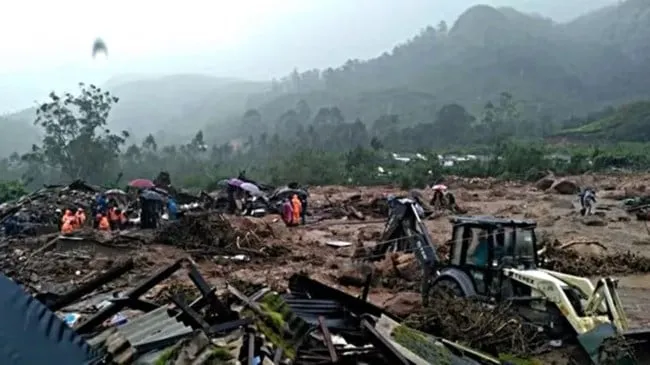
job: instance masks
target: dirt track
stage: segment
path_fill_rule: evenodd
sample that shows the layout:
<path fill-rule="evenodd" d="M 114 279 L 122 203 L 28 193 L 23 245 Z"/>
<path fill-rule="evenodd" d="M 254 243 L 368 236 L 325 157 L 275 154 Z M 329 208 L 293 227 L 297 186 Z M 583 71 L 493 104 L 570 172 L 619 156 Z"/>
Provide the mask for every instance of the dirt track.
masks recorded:
<path fill-rule="evenodd" d="M 57 249 L 24 262 L 24 252 L 43 244 L 46 239 L 35 242 L 12 242 L 8 252 L 4 256 L 4 271 L 16 266 L 24 270 L 14 270 L 13 276 L 21 277 L 23 281 L 43 282 L 33 289 L 60 291 L 64 287 L 91 276 L 94 271 L 122 257 L 136 257 L 142 268 L 129 278 L 131 285 L 147 272 L 189 253 L 189 249 L 205 275 L 214 285 L 220 286 L 227 280 L 238 280 L 255 283 L 265 283 L 279 289 L 284 289 L 288 278 L 294 273 L 303 271 L 323 281 L 351 292 L 358 292 L 358 286 L 342 287 L 341 278 L 347 272 L 359 272 L 359 265 L 351 262 L 357 245 L 372 245 L 379 237 L 384 225 L 380 217 L 365 216 L 367 221 L 327 218 L 323 208 L 342 201 L 356 194 L 364 201 L 390 193 L 396 194 L 405 193 L 395 189 L 378 187 L 368 188 L 316 187 L 311 190 L 310 208 L 315 212 L 308 226 L 286 228 L 275 215 L 262 218 L 229 217 L 232 230 L 254 232 L 237 241 L 238 245 L 251 251 L 250 262 L 241 262 L 219 257 L 229 252 L 213 251 L 199 255 L 194 254 L 194 246 L 185 238 L 175 247 L 158 242 L 135 244 L 128 248 L 106 252 L 94 249 L 71 258 L 72 253 L 89 244 L 83 241 L 60 245 Z M 545 240 L 557 240 L 562 243 L 575 241 L 600 243 L 605 249 L 595 245 L 577 245 L 570 248 L 585 256 L 619 255 L 629 251 L 638 251 L 641 256 L 650 259 L 650 237 L 646 225 L 623 211 L 618 201 L 607 197 L 619 198 L 626 195 L 624 190 L 643 190 L 644 181 L 650 181 L 650 176 L 600 177 L 583 176 L 575 179 L 582 185 L 588 185 L 599 189 L 598 216 L 588 219 L 578 217 L 576 196 L 539 191 L 532 185 L 498 182 L 487 180 L 460 180 L 447 183 L 455 194 L 460 206 L 468 210 L 468 215 L 490 215 L 532 219 L 539 222 L 539 235 Z M 641 267 L 647 274 L 611 269 L 620 279 L 620 294 L 634 327 L 650 325 L 650 267 L 643 259 L 634 267 Z M 414 289 L 417 283 L 394 285 L 390 278 L 378 278 L 378 283 L 371 289 L 370 300 L 404 316 L 418 307 L 420 299 Z M 451 228 L 446 215 L 425 222 L 436 244 L 444 243 L 450 238 Z M 350 247 L 336 248 L 326 245 L 327 241 L 346 241 L 352 243 Z M 144 241 L 161 240 L 160 231 L 156 237 L 153 233 L 142 233 Z M 193 230 L 207 239 L 203 227 L 193 226 Z M 184 237 L 181 233 L 169 231 L 162 235 Z M 256 250 L 265 254 L 255 255 Z"/>

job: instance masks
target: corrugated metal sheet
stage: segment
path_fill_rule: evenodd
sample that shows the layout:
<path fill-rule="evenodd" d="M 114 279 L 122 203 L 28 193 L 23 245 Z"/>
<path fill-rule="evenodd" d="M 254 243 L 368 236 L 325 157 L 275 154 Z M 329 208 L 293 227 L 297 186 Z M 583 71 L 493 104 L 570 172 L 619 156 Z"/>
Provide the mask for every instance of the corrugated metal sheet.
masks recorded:
<path fill-rule="evenodd" d="M 97 353 L 78 335 L 51 311 L 14 282 L 5 276 L 0 274 L 0 319 L 0 364 L 7 365 L 40 365 L 54 362 L 62 364 L 79 365 L 88 363 L 97 357 Z"/>
<path fill-rule="evenodd" d="M 103 332 L 89 341 L 92 345 L 97 346 L 106 347 L 108 352 L 115 358 L 124 356 L 135 348 L 161 340 L 179 338 L 190 336 L 193 332 L 192 328 L 184 324 L 174 317 L 170 316 L 166 308 L 162 307 L 151 312 L 132 318 L 125 324 L 116 328 L 112 328 Z M 128 346 L 119 346 L 115 345 L 119 340 L 128 341 Z"/>
<path fill-rule="evenodd" d="M 122 326 L 118 327 L 118 331 L 130 342 L 132 346 L 138 346 L 142 344 L 180 335 L 188 335 L 193 332 L 192 328 L 180 322 L 175 318 L 170 316 L 166 308 L 162 307 L 151 312 L 137 317 L 131 320 Z"/>

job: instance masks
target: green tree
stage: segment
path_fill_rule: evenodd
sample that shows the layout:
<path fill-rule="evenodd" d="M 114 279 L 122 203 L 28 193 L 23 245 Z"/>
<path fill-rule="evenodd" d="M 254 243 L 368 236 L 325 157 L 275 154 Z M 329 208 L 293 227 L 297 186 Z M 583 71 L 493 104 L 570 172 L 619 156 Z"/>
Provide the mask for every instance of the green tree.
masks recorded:
<path fill-rule="evenodd" d="M 7 201 L 15 200 L 27 194 L 25 187 L 21 182 L 17 181 L 0 181 L 0 203 L 3 203 Z"/>
<path fill-rule="evenodd" d="M 24 157 L 28 160 L 41 162 L 49 166 L 59 169 L 69 179 L 85 179 L 101 181 L 115 171 L 120 150 L 128 136 L 127 132 L 123 131 L 119 134 L 112 133 L 107 127 L 107 119 L 113 106 L 119 99 L 91 84 L 87 86 L 80 82 L 80 92 L 77 96 L 69 93 L 59 96 L 52 91 L 49 96 L 50 100 L 40 105 L 38 109 L 35 124 L 43 128 L 44 136 L 41 145 L 34 145 L 31 152 Z"/>
<path fill-rule="evenodd" d="M 468 113 L 462 105 L 454 104 L 446 104 L 438 111 L 435 123 L 436 127 L 440 132 L 439 138 L 441 137 L 443 144 L 457 144 L 463 140 L 468 140 L 467 136 L 471 130 L 472 124 L 475 120 L 475 117 Z"/>

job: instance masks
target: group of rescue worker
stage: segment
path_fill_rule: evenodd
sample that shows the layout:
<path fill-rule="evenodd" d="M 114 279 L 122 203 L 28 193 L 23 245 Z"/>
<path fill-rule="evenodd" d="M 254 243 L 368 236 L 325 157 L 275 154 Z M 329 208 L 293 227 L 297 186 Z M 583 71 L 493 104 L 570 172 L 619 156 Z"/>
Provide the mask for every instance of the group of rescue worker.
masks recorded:
<path fill-rule="evenodd" d="M 61 234 L 69 234 L 73 232 L 83 226 L 86 221 L 86 216 L 83 208 L 79 207 L 74 213 L 72 209 L 66 209 L 62 216 L 61 221 Z"/>
<path fill-rule="evenodd" d="M 296 226 L 302 224 L 303 226 L 306 222 L 306 207 L 307 203 L 306 199 L 300 199 L 296 193 L 290 198 L 292 199 L 286 198 L 284 201 L 282 207 L 282 219 L 287 226 Z"/>
<path fill-rule="evenodd" d="M 125 212 L 120 209 L 114 201 L 108 201 L 104 195 L 99 194 L 92 209 L 93 216 L 92 227 L 102 231 L 108 231 L 122 229 L 126 227 L 128 223 L 128 218 Z M 84 209 L 80 207 L 74 212 L 70 209 L 66 209 L 61 218 L 61 234 L 69 234 L 84 226 L 86 222 L 86 215 Z"/>
<path fill-rule="evenodd" d="M 94 217 L 92 224 L 93 228 L 102 231 L 112 231 L 124 229 L 129 226 L 129 219 L 125 210 L 121 209 L 116 201 L 112 199 L 108 200 L 104 194 L 98 194 L 92 208 L 92 213 Z M 145 229 L 149 228 L 153 229 L 157 228 L 163 209 L 163 199 L 151 199 L 151 195 L 147 196 L 139 193 L 139 201 L 141 210 L 140 219 L 140 224 L 141 228 Z M 61 234 L 69 234 L 82 227 L 86 221 L 86 216 L 83 208 L 79 208 L 75 211 L 68 209 L 64 212 L 61 221 Z M 170 220 L 176 219 L 178 214 L 178 208 L 174 199 L 169 196 L 164 203 Z"/>

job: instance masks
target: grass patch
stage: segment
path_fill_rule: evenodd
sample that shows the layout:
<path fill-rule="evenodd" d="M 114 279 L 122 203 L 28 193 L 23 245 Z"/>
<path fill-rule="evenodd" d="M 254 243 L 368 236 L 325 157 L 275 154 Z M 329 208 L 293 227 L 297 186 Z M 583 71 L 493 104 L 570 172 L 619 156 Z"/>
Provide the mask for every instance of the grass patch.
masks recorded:
<path fill-rule="evenodd" d="M 452 365 L 452 360 L 450 351 L 436 341 L 431 337 L 421 332 L 403 325 L 398 325 L 391 334 L 394 341 L 408 349 L 418 356 L 432 364 L 439 365 Z"/>

